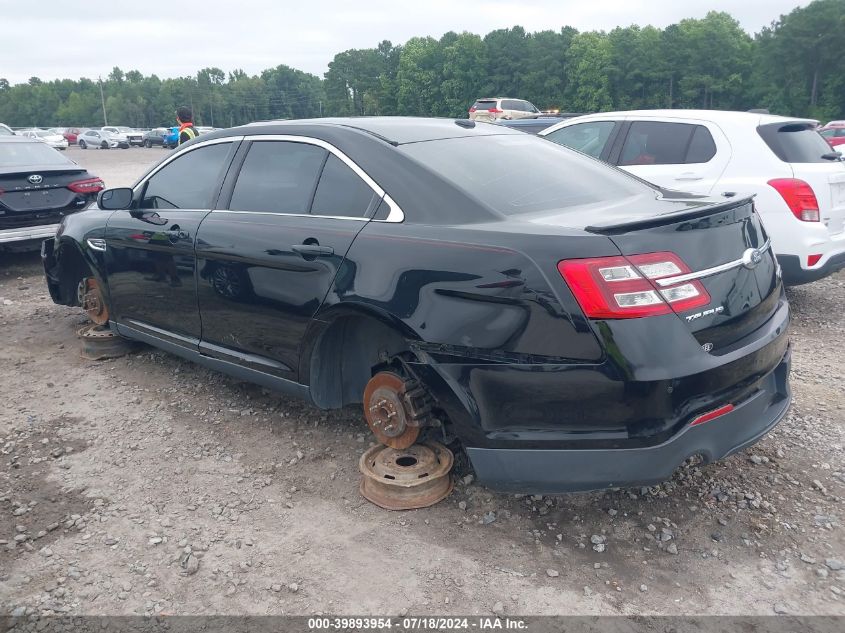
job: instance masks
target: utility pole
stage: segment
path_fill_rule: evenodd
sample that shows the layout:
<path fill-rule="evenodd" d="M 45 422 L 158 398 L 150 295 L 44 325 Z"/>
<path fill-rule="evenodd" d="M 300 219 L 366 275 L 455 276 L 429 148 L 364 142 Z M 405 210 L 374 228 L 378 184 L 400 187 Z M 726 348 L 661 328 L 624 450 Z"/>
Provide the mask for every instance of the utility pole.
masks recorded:
<path fill-rule="evenodd" d="M 104 121 L 104 126 L 108 125 L 106 110 L 102 81 L 101 77 L 98 77 L 101 99 L 103 113 Z"/>
<path fill-rule="evenodd" d="M 322 118 L 322 100 L 320 100 L 318 101 L 319 107 L 319 117 Z"/>

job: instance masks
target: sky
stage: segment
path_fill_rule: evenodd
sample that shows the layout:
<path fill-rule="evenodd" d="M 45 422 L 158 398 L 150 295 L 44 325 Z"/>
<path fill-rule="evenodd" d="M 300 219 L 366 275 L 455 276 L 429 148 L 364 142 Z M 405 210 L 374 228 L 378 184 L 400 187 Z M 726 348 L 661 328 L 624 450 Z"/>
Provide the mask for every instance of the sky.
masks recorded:
<path fill-rule="evenodd" d="M 603 30 L 634 24 L 663 27 L 689 17 L 701 18 L 710 10 L 727 11 L 752 35 L 795 7 L 808 5 L 808 0 L 537 0 L 522 2 L 502 0 L 473 0 L 460 4 L 452 0 L 331 0 L 305 1 L 241 0 L 223 2 L 187 0 L 145 0 L 138 2 L 107 0 L 86 0 L 82 3 L 59 0 L 0 0 L 0 77 L 19 84 L 36 75 L 43 80 L 105 76 L 117 65 L 124 71 L 135 69 L 161 78 L 194 75 L 200 68 L 216 66 L 228 72 L 240 67 L 251 75 L 281 63 L 322 77 L 335 53 L 354 48 L 371 48 L 386 39 L 398 45 L 415 36 L 441 37 L 447 31 L 467 31 L 483 35 L 495 29 L 521 25 L 528 31 L 557 30 L 569 24 L 580 31 Z"/>

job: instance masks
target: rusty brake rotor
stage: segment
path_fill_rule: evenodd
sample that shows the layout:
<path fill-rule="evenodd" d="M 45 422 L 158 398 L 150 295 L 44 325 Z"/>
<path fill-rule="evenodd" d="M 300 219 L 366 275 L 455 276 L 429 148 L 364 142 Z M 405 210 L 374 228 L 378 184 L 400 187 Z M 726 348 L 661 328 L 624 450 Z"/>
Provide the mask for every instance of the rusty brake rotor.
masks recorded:
<path fill-rule="evenodd" d="M 365 387 L 363 403 L 365 417 L 369 427 L 380 443 L 395 449 L 407 448 L 415 442 L 419 434 L 419 426 L 408 412 L 404 403 L 404 396 L 406 389 L 406 382 L 395 373 L 383 371 L 372 377 Z"/>
<path fill-rule="evenodd" d="M 103 325 L 109 321 L 109 312 L 103 294 L 101 287 L 97 279 L 88 277 L 81 282 L 80 304 L 88 316 L 95 324 Z"/>
<path fill-rule="evenodd" d="M 360 457 L 359 466 L 362 476 L 360 491 L 363 497 L 378 506 L 390 510 L 406 510 L 428 507 L 435 504 L 450 494 L 454 485 L 450 472 L 454 461 L 453 453 L 446 447 L 436 442 L 427 442 L 402 449 L 395 449 L 379 445 L 371 447 Z"/>

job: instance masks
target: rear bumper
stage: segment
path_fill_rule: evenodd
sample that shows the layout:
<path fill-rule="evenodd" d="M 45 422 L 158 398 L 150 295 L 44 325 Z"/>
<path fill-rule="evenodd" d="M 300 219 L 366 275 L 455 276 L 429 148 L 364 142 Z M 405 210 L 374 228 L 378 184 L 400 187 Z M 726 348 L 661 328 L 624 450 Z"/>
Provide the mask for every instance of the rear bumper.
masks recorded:
<path fill-rule="evenodd" d="M 55 236 L 60 224 L 51 224 L 38 226 L 0 230 L 0 244 L 33 240 L 41 240 Z"/>
<path fill-rule="evenodd" d="M 822 260 L 819 266 L 811 269 L 802 268 L 800 258 L 796 255 L 778 255 L 777 259 L 781 267 L 783 280 L 786 285 L 799 285 L 813 282 L 828 276 L 844 268 L 845 268 L 845 252 L 840 252 L 832 255 Z"/>
<path fill-rule="evenodd" d="M 652 485 L 669 479 L 677 467 L 690 456 L 699 455 L 708 463 L 724 458 L 758 441 L 785 416 L 791 400 L 788 378 L 791 352 L 789 349 L 779 364 L 760 382 L 757 390 L 734 408 L 732 412 L 699 426 L 688 426 L 670 439 L 658 445 L 639 448 L 595 450 L 587 449 L 568 450 L 472 448 L 466 450 L 481 484 L 497 490 L 536 494 L 552 494 L 641 485 Z"/>

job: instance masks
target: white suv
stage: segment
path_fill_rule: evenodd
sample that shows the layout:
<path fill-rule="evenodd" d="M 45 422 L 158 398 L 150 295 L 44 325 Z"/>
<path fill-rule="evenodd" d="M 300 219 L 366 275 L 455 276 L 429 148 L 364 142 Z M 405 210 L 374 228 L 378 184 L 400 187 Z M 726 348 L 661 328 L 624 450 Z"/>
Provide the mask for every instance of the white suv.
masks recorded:
<path fill-rule="evenodd" d="M 569 119 L 539 132 L 540 136 L 610 163 L 663 188 L 715 196 L 756 195 L 756 206 L 762 217 L 783 271 L 784 282 L 793 285 L 814 281 L 845 267 L 845 164 L 815 129 L 816 121 L 745 112 L 674 110 L 653 110 L 603 113 Z"/>

